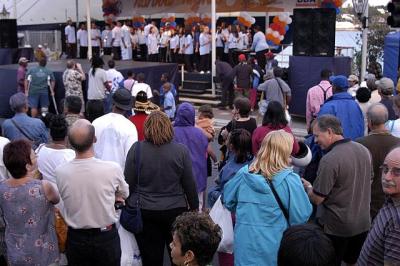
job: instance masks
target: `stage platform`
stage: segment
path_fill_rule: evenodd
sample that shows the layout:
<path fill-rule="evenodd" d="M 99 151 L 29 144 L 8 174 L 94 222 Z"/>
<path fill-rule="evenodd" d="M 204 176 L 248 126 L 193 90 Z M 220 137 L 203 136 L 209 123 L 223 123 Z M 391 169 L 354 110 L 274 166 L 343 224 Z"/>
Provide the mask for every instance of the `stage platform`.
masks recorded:
<path fill-rule="evenodd" d="M 153 90 L 158 89 L 161 85 L 160 77 L 162 73 L 168 73 L 173 83 L 178 87 L 178 65 L 173 63 L 144 62 L 132 61 L 116 61 L 116 69 L 126 76 L 128 70 L 132 70 L 135 74 L 144 73 L 146 78 L 146 82 L 150 85 Z M 16 77 L 18 65 L 14 64 L 12 65 L 0 65 L 0 118 L 10 118 L 13 114 L 9 107 L 9 98 L 17 91 L 17 82 Z M 60 60 L 56 61 L 48 62 L 47 68 L 53 71 L 56 79 L 56 97 L 57 105 L 64 98 L 65 92 L 62 79 L 62 75 L 66 68 L 66 64 L 67 60 Z M 76 59 L 75 61 L 81 64 L 83 69 L 86 74 L 89 72 L 91 66 L 89 61 L 87 60 Z M 83 85 L 84 96 L 86 97 L 87 85 L 85 81 Z M 37 65 L 37 63 L 29 63 L 28 69 Z M 104 70 L 108 70 L 107 60 L 103 59 L 105 62 Z M 53 106 L 50 106 L 50 111 L 52 110 Z"/>

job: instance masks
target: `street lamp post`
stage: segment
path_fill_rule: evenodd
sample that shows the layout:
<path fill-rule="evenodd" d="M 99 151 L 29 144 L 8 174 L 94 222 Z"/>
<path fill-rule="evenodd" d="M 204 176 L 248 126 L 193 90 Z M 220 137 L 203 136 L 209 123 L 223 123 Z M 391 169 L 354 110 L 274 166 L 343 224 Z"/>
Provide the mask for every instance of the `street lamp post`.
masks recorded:
<path fill-rule="evenodd" d="M 367 56 L 368 34 L 368 11 L 369 7 L 368 0 L 353 0 L 353 8 L 359 19 L 362 24 L 362 44 L 361 63 L 361 67 L 360 80 L 363 81 L 366 74 L 366 70 L 367 66 L 366 67 L 367 60 Z"/>
<path fill-rule="evenodd" d="M 9 19 L 10 17 L 10 12 L 8 12 L 4 4 L 3 3 L 3 7 L 1 12 L 0 13 L 0 19 Z"/>
<path fill-rule="evenodd" d="M 216 94 L 215 85 L 214 80 L 213 80 L 216 75 L 216 68 L 215 64 L 216 60 L 216 0 L 212 0 L 211 3 L 211 9 L 212 21 L 211 25 L 212 25 L 211 29 L 212 41 L 212 48 L 211 52 L 212 62 L 211 66 L 212 72 L 211 78 L 212 90 L 212 96 L 215 96 Z"/>

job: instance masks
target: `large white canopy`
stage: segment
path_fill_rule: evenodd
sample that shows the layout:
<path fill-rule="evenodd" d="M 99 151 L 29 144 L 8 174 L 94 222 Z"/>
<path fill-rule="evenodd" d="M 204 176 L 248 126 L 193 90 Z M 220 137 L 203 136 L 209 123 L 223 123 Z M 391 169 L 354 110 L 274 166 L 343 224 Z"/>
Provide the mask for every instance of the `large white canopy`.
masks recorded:
<path fill-rule="evenodd" d="M 17 18 L 18 25 L 33 25 L 42 24 L 65 23 L 69 16 L 74 22 L 76 19 L 76 2 L 78 2 L 79 21 L 86 21 L 86 11 L 85 0 L 6 0 L 0 2 L 0 4 L 4 4 L 13 19 L 14 11 L 14 5 L 16 2 Z M 121 3 L 121 17 L 130 17 L 136 15 L 142 15 L 155 16 L 155 14 L 176 13 L 186 14 L 197 13 L 203 14 L 211 12 L 211 0 L 145 0 L 119 0 Z M 318 0 L 282 0 L 278 1 L 264 0 L 216 0 L 216 12 L 233 12 L 238 11 L 261 12 L 290 12 L 295 8 L 309 7 L 314 8 L 318 6 Z M 97 20 L 103 20 L 102 3 L 109 0 L 91 0 L 91 17 Z"/>
<path fill-rule="evenodd" d="M 10 18 L 14 18 L 14 2 L 17 2 L 17 25 L 33 25 L 42 24 L 65 23 L 69 16 L 74 22 L 76 19 L 76 0 L 7 0 L 0 3 L 5 3 L 6 10 L 11 13 Z M 91 0 L 91 17 L 99 20 L 103 20 L 102 5 L 102 0 Z M 81 21 L 86 20 L 86 8 L 84 0 L 78 0 L 78 4 L 79 20 Z"/>

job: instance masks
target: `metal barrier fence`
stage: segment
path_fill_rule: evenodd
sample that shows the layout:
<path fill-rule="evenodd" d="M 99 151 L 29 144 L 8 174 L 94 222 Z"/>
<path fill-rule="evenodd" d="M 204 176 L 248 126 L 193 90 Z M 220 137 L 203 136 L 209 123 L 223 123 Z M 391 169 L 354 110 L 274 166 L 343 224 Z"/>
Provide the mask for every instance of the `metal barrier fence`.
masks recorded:
<path fill-rule="evenodd" d="M 32 48 L 36 48 L 39 44 L 44 45 L 46 42 L 51 51 L 56 52 L 54 53 L 58 55 L 61 54 L 62 46 L 61 40 L 62 36 L 61 35 L 61 31 L 55 30 L 51 31 L 26 31 L 18 32 L 19 45 L 20 47 L 31 46 Z"/>
<path fill-rule="evenodd" d="M 294 54 L 293 53 L 293 45 L 281 45 L 282 47 L 282 51 L 278 54 L 276 55 L 275 59 L 279 62 L 279 66 L 281 67 L 285 67 L 285 68 L 289 67 L 289 57 Z M 335 46 L 335 56 L 347 56 L 353 58 L 355 54 L 355 49 L 354 47 L 346 46 Z"/>

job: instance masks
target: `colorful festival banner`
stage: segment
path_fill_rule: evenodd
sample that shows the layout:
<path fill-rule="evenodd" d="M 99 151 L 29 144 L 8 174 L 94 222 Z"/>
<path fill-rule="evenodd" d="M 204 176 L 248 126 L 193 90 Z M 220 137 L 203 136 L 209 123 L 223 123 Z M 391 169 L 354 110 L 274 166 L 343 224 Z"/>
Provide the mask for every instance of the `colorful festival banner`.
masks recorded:
<path fill-rule="evenodd" d="M 105 16 L 133 17 L 139 15 L 148 15 L 166 13 L 181 13 L 185 14 L 190 13 L 211 13 L 211 0 L 103 0 L 103 11 Z M 292 12 L 294 8 L 315 8 L 320 7 L 323 0 L 245 0 L 217 0 L 217 12 L 237 12 L 241 11 L 254 12 Z"/>

